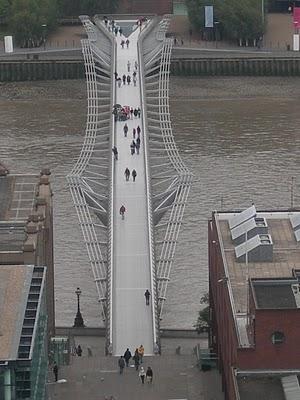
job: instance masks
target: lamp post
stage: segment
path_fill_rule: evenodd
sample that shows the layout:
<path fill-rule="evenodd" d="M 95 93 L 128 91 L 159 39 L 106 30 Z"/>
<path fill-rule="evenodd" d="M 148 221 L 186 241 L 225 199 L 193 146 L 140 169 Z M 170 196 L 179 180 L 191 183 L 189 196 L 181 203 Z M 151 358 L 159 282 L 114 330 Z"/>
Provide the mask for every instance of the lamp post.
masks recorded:
<path fill-rule="evenodd" d="M 45 51 L 46 45 L 46 30 L 47 26 L 46 24 L 42 24 L 43 40 L 44 51 Z"/>
<path fill-rule="evenodd" d="M 84 323 L 81 313 L 80 308 L 80 296 L 82 292 L 81 291 L 79 287 L 78 286 L 75 292 L 75 293 L 77 296 L 77 313 L 75 318 L 73 327 L 83 327 L 85 326 Z"/>
<path fill-rule="evenodd" d="M 220 22 L 219 21 L 215 21 L 214 23 L 215 29 L 215 46 L 217 49 L 218 35 L 218 26 Z"/>

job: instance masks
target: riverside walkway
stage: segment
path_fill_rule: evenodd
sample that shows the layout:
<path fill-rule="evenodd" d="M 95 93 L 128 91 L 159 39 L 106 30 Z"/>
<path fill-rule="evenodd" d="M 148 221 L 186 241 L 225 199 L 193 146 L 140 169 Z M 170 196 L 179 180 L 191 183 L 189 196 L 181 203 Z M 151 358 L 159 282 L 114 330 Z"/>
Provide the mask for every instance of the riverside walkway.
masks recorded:
<path fill-rule="evenodd" d="M 182 161 L 175 144 L 171 127 L 168 100 L 168 83 L 172 41 L 165 38 L 169 18 L 156 18 L 138 26 L 135 20 L 122 20 L 113 22 L 123 32 L 115 34 L 112 30 L 113 24 L 96 17 L 93 23 L 86 15 L 81 18 L 89 39 L 81 40 L 86 72 L 88 99 L 88 111 L 85 137 L 81 153 L 72 171 L 67 177 L 81 228 L 98 294 L 99 314 L 106 327 L 106 353 L 119 356 L 129 347 L 132 352 L 143 343 L 146 355 L 153 355 L 160 350 L 159 328 L 178 237 L 191 182 L 191 175 Z M 142 110 L 140 117 L 131 115 L 125 122 L 114 118 L 113 109 L 116 104 Z M 133 130 L 140 126 L 140 152 L 131 154 L 130 145 L 134 139 Z M 116 73 L 120 77 L 130 75 L 131 83 L 117 84 Z M 126 168 L 137 173 L 135 183 L 132 177 L 127 181 L 124 174 Z M 144 293 L 148 289 L 150 293 L 150 303 L 146 305 Z M 126 209 L 124 221 L 119 212 L 122 204 Z M 118 151 L 118 160 L 111 151 L 115 145 Z M 133 70 L 137 72 L 137 83 L 133 83 Z M 128 39 L 130 44 L 122 47 L 120 42 Z M 128 128 L 127 138 L 123 129 L 126 121 Z"/>

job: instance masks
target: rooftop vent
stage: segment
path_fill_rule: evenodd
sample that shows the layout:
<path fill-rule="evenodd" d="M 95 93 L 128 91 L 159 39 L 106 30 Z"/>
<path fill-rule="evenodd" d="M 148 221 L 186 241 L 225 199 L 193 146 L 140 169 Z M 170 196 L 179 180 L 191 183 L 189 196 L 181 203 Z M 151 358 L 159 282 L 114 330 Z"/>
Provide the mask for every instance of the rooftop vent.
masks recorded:
<path fill-rule="evenodd" d="M 256 216 L 256 210 L 254 205 L 252 205 L 252 206 L 238 214 L 229 219 L 229 225 L 230 229 L 232 229 L 250 219 Z"/>
<path fill-rule="evenodd" d="M 300 214 L 293 214 L 290 216 L 290 220 L 292 227 L 294 230 L 298 230 L 300 227 Z"/>
<path fill-rule="evenodd" d="M 295 303 L 296 301 L 297 308 L 300 308 L 300 284 L 292 284 L 291 286 L 295 299 Z"/>
<path fill-rule="evenodd" d="M 268 227 L 266 219 L 261 217 L 255 217 L 257 218 L 252 218 L 239 225 L 231 230 L 231 236 L 233 241 L 235 245 L 238 245 L 246 241 L 246 239 L 248 240 L 259 234 L 267 234 L 268 232 Z"/>
<path fill-rule="evenodd" d="M 281 381 L 285 397 L 286 400 L 295 400 L 300 398 L 300 388 L 298 379 L 297 375 L 288 375 L 290 376 L 281 377 Z"/>
<path fill-rule="evenodd" d="M 235 247 L 235 251 L 236 257 L 238 262 L 246 262 L 246 254 L 248 254 L 248 262 L 272 262 L 273 258 L 273 243 L 270 234 L 260 234 L 255 236 L 249 240 Z"/>

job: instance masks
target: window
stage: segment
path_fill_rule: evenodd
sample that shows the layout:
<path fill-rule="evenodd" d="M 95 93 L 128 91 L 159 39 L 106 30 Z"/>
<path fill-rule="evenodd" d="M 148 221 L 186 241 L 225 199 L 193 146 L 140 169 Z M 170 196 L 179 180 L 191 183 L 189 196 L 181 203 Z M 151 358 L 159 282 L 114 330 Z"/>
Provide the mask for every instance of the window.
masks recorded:
<path fill-rule="evenodd" d="M 280 344 L 284 342 L 285 337 L 283 333 L 278 331 L 276 331 L 272 334 L 271 339 L 273 344 Z"/>

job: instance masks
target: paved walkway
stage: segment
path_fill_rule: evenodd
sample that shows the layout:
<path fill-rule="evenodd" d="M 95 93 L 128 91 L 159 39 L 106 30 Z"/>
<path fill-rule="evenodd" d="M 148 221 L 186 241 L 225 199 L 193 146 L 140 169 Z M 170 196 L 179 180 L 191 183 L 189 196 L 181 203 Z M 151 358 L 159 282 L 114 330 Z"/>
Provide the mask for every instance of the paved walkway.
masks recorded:
<path fill-rule="evenodd" d="M 153 296 L 150 297 L 150 305 L 146 307 L 144 294 L 147 288 L 151 291 L 150 259 L 151 249 L 149 248 L 147 198 L 144 150 L 144 136 L 142 119 L 133 116 L 127 120 L 128 132 L 126 138 L 123 131 L 125 122 L 121 121 L 116 122 L 116 131 L 114 142 L 118 149 L 118 160 L 114 162 L 114 211 L 113 286 L 112 295 L 113 355 L 123 354 L 126 347 L 134 349 L 143 344 L 146 354 L 153 355 L 153 346 L 155 341 L 153 335 L 153 323 L 152 302 Z M 116 70 L 121 78 L 124 74 L 132 79 L 130 84 L 126 83 L 116 88 L 116 103 L 125 106 L 129 106 L 133 108 L 142 108 L 139 74 L 139 65 L 137 69 L 137 85 L 133 85 L 133 73 L 135 69 L 135 64 L 138 60 L 137 43 L 140 31 L 133 20 L 131 25 L 136 28 L 128 38 L 130 42 L 129 48 L 125 45 L 123 50 L 120 44 L 122 40 L 127 40 L 125 36 L 117 36 Z M 133 135 L 133 129 L 137 130 L 138 125 L 141 129 L 139 154 L 135 153 L 131 156 L 130 145 L 133 141 L 137 142 L 138 134 Z M 124 221 L 119 214 L 119 209 L 123 203 L 126 209 Z M 129 181 L 126 181 L 124 173 L 127 167 L 131 174 Z M 133 181 L 132 172 L 135 168 L 137 173 L 136 182 Z M 122 26 L 121 20 L 116 22 Z M 122 21 L 125 25 L 129 21 Z"/>
<path fill-rule="evenodd" d="M 124 375 L 119 375 L 117 364 L 118 357 L 107 357 L 103 356 L 104 346 L 104 338 L 88 337 L 77 337 L 75 342 L 83 347 L 83 357 L 72 357 L 71 365 L 59 368 L 59 379 L 66 379 L 67 383 L 53 383 L 53 373 L 49 373 L 49 382 L 47 386 L 50 400 L 103 400 L 113 395 L 115 400 L 225 400 L 221 390 L 221 381 L 219 373 L 215 370 L 207 372 L 201 372 L 196 365 L 196 359 L 193 353 L 193 348 L 198 342 L 205 348 L 207 340 L 199 339 L 162 339 L 162 356 L 152 357 L 145 357 L 143 365 L 146 369 L 149 365 L 153 369 L 154 377 L 152 384 L 142 384 L 134 367 L 125 368 Z M 87 345 L 92 349 L 93 357 L 87 357 Z M 176 355 L 175 350 L 179 344 L 181 348 L 181 355 Z"/>

